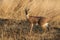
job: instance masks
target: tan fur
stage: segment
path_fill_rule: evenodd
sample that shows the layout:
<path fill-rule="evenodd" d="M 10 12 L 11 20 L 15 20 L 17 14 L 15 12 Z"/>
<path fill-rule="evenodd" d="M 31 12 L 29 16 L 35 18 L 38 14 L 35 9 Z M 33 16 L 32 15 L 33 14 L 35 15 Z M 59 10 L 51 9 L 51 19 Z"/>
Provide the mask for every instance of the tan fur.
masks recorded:
<path fill-rule="evenodd" d="M 38 24 L 40 25 L 44 31 L 45 33 L 47 30 L 48 24 L 50 20 L 49 18 L 44 17 L 40 17 L 40 21 L 39 19 Z"/>
<path fill-rule="evenodd" d="M 33 27 L 34 24 L 39 25 L 43 28 L 44 31 L 48 30 L 47 29 L 46 25 L 47 27 L 48 25 L 48 23 L 49 19 L 45 17 L 41 17 L 40 15 L 40 17 L 34 16 L 27 16 L 27 18 L 30 23 L 31 31 L 30 29 L 30 34 L 31 34 Z"/>

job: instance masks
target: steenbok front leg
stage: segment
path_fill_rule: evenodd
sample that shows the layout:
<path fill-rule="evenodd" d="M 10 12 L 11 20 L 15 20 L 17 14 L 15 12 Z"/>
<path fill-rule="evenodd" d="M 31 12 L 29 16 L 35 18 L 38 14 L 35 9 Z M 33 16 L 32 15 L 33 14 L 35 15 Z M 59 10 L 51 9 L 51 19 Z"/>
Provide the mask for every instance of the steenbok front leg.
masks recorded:
<path fill-rule="evenodd" d="M 31 35 L 33 27 L 33 23 L 31 23 L 30 26 L 31 27 L 30 31 L 30 35 Z"/>

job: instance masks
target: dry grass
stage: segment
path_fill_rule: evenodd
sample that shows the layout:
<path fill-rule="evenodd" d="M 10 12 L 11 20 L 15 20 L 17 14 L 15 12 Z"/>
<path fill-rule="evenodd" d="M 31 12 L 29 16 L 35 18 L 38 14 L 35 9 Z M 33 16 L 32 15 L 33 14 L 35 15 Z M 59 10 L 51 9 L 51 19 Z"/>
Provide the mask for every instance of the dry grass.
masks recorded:
<path fill-rule="evenodd" d="M 15 0 L 0 0 L 0 40 L 59 40 L 60 39 L 60 4 L 60 0 L 46 0 L 48 1 L 42 0 L 17 0 L 19 1 Z M 28 21 L 23 21 L 26 19 L 25 10 L 26 8 L 29 14 L 30 12 L 30 15 L 37 16 L 42 16 L 47 17 L 55 16 L 54 18 L 50 20 L 52 21 L 49 22 L 50 26 L 49 30 L 50 29 L 47 33 L 43 33 L 42 27 L 41 29 L 40 26 L 36 26 L 35 24 L 35 27 L 34 27 L 31 35 L 29 35 L 30 27 L 29 28 L 30 24 Z M 19 20 L 24 20 L 22 21 Z M 58 15 L 56 14 L 59 14 L 59 15 Z M 56 15 L 57 15 L 56 17 L 55 15 Z"/>
<path fill-rule="evenodd" d="M 40 27 L 41 26 L 36 26 L 34 27 L 31 35 L 29 35 L 30 28 L 29 25 L 30 23 L 27 21 L 21 21 L 17 20 L 5 19 L 0 19 L 0 40 L 59 40 L 60 38 L 60 28 L 55 28 L 51 27 L 53 28 L 50 27 L 49 29 L 50 30 L 45 33 L 43 31 Z"/>
<path fill-rule="evenodd" d="M 40 0 L 17 0 L 19 1 L 15 0 L 0 0 L 0 18 L 9 19 L 23 20 L 26 19 L 25 10 L 26 9 L 29 11 L 27 12 L 31 14 L 30 15 L 36 16 L 40 16 L 49 17 L 56 15 L 54 14 L 59 14 L 60 12 L 60 0 L 52 0 L 54 1 L 50 0 L 49 1 L 47 0 L 48 1 Z"/>

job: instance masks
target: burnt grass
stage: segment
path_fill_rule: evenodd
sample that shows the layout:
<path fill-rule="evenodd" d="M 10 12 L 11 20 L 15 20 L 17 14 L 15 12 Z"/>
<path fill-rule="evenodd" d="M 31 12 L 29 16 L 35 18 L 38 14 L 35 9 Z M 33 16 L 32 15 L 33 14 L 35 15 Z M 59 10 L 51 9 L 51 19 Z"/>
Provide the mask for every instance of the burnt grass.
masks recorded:
<path fill-rule="evenodd" d="M 30 24 L 28 21 L 22 21 L 10 19 L 0 19 L 0 40 L 60 40 L 60 29 L 58 28 L 49 28 L 49 30 L 48 31 L 44 33 L 42 29 L 38 24 L 38 26 L 34 25 L 34 27 L 32 31 L 31 36 L 29 32 L 30 32 L 30 27 L 31 29 Z"/>

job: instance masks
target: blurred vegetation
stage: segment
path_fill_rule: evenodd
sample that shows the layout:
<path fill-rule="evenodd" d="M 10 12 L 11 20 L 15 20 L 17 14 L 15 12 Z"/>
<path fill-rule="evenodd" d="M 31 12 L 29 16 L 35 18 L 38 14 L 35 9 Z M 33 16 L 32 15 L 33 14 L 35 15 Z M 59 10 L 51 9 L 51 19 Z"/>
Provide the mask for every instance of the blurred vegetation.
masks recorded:
<path fill-rule="evenodd" d="M 32 33 L 33 34 L 29 35 L 30 29 L 30 23 L 27 21 L 22 21 L 10 19 L 0 19 L 0 40 L 59 40 L 60 38 L 60 28 L 58 28 L 50 27 L 48 31 L 45 33 L 43 31 L 41 27 L 39 26 L 34 26 L 33 31 L 32 29 Z"/>
<path fill-rule="evenodd" d="M 48 1 L 44 0 L 17 0 L 19 1 L 15 0 L 0 0 L 0 40 L 59 40 L 60 38 L 60 15 L 58 15 L 56 14 L 60 14 L 60 0 L 46 0 Z M 30 30 L 30 24 L 26 19 L 25 9 L 27 9 L 28 13 L 33 16 L 41 16 L 50 18 L 51 17 L 55 15 L 56 15 L 58 16 L 56 16 L 52 19 L 51 20 L 49 23 L 49 29 L 45 34 L 42 29 L 38 24 L 38 26 L 34 25 L 34 27 L 32 31 L 32 34 L 30 35 L 29 36 L 30 32 L 29 34 Z"/>

